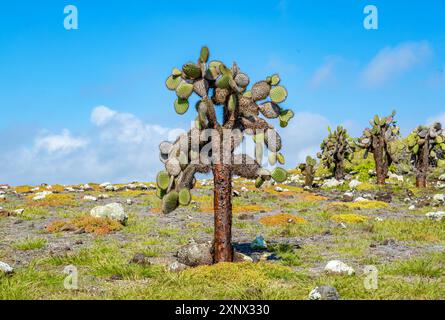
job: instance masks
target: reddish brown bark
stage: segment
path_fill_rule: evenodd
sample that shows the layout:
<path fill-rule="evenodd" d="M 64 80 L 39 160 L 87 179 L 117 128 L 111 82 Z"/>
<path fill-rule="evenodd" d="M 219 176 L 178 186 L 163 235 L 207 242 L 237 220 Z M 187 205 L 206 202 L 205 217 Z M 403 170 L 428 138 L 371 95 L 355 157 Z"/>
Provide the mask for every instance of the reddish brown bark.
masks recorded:
<path fill-rule="evenodd" d="M 417 163 L 417 165 L 416 186 L 420 188 L 426 188 L 427 184 L 427 176 L 429 164 L 429 151 L 430 147 L 428 141 L 426 141 L 422 148 L 419 152 L 419 157 Z"/>
<path fill-rule="evenodd" d="M 389 169 L 392 162 L 390 155 L 388 153 L 386 143 L 382 133 L 373 139 L 373 151 L 376 168 L 377 184 L 384 186 Z"/>
<path fill-rule="evenodd" d="M 214 263 L 227 262 L 233 262 L 233 249 L 231 241 L 232 219 L 232 173 L 231 166 L 226 164 L 215 164 L 213 169 L 214 179 Z"/>

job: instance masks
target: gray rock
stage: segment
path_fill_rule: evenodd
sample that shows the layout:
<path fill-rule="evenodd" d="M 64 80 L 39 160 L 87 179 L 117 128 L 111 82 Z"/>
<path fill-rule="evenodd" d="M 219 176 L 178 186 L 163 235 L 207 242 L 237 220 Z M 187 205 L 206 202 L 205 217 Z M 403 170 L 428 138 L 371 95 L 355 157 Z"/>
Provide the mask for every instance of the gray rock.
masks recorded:
<path fill-rule="evenodd" d="M 0 272 L 6 274 L 10 274 L 14 272 L 13 268 L 9 265 L 6 263 L 0 261 Z"/>
<path fill-rule="evenodd" d="M 180 248 L 177 253 L 178 262 L 187 266 L 194 267 L 202 265 L 213 265 L 212 245 L 209 243 L 205 243 L 199 244 L 195 243 L 191 243 Z"/>
<path fill-rule="evenodd" d="M 139 254 L 135 254 L 133 258 L 130 261 L 130 263 L 137 264 L 144 266 L 146 266 L 151 265 L 151 264 L 150 260 L 148 256 L 142 253 L 137 253 Z"/>
<path fill-rule="evenodd" d="M 334 287 L 328 286 L 319 286 L 310 292 L 309 297 L 310 300 L 340 300 L 340 296 L 336 289 Z"/>
<path fill-rule="evenodd" d="M 128 219 L 128 215 L 126 214 L 122 205 L 118 203 L 111 203 L 104 206 L 99 206 L 94 208 L 90 211 L 91 216 L 95 217 L 108 218 L 116 220 L 122 223 L 122 224 L 126 224 L 126 223 Z"/>
<path fill-rule="evenodd" d="M 253 259 L 249 256 L 239 252 L 235 252 L 234 255 L 234 262 L 253 262 Z"/>
<path fill-rule="evenodd" d="M 180 272 L 185 270 L 189 268 L 188 266 L 177 261 L 176 261 L 172 263 L 168 266 L 168 271 L 173 272 Z"/>
<path fill-rule="evenodd" d="M 333 260 L 328 262 L 324 269 L 327 273 L 332 274 L 347 275 L 352 276 L 355 272 L 355 270 L 343 262 L 338 260 Z"/>
<path fill-rule="evenodd" d="M 426 214 L 426 217 L 432 220 L 436 221 L 440 221 L 445 220 L 445 212 L 440 211 L 438 212 L 431 212 Z"/>

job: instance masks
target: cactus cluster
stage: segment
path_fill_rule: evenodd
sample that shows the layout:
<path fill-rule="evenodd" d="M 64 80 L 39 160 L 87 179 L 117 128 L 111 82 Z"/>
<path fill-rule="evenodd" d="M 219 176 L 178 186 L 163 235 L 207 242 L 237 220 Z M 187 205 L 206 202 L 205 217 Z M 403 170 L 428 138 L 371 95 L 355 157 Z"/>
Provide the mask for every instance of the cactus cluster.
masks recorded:
<path fill-rule="evenodd" d="M 444 159 L 445 155 L 445 131 L 440 123 L 436 123 L 430 126 L 420 126 L 413 131 L 407 138 L 407 146 L 411 156 L 411 161 L 416 170 L 416 183 L 418 187 L 426 187 L 427 173 L 430 166 L 437 166 L 438 162 Z"/>
<path fill-rule="evenodd" d="M 346 129 L 339 125 L 333 133 L 329 127 L 329 134 L 327 138 L 323 141 L 320 147 L 322 151 L 317 154 L 317 156 L 321 161 L 324 166 L 329 169 L 333 170 L 336 179 L 343 179 L 345 175 L 344 162 L 346 160 L 351 161 L 355 150 L 354 144 L 352 140 L 349 136 Z"/>
<path fill-rule="evenodd" d="M 308 156 L 306 159 L 306 162 L 299 165 L 299 168 L 305 178 L 305 182 L 303 186 L 312 187 L 314 182 L 315 176 L 315 167 L 317 163 L 316 159 L 311 158 L 313 157 Z"/>
<path fill-rule="evenodd" d="M 389 116 L 380 118 L 377 114 L 371 121 L 370 119 L 371 128 L 366 128 L 363 133 L 362 137 L 356 141 L 356 145 L 360 148 L 365 150 L 364 158 L 368 158 L 369 152 L 373 154 L 376 166 L 377 182 L 379 184 L 384 184 L 388 173 L 389 168 L 393 162 L 396 162 L 395 153 L 392 143 L 396 141 L 400 135 L 400 129 L 395 120 L 394 119 L 396 112 L 395 111 Z"/>

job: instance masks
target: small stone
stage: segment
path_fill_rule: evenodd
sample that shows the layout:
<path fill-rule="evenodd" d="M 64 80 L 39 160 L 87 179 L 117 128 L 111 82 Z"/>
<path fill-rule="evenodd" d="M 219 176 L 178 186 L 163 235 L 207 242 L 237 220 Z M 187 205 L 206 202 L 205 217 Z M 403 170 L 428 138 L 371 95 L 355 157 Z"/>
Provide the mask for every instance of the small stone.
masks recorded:
<path fill-rule="evenodd" d="M 246 262 L 253 262 L 253 259 L 249 256 L 239 252 L 235 252 L 234 255 L 234 262 L 241 262 L 239 263 Z"/>
<path fill-rule="evenodd" d="M 319 286 L 310 292 L 309 296 L 309 300 L 340 300 L 340 296 L 335 288 L 330 286 Z"/>
<path fill-rule="evenodd" d="M 332 188 L 340 186 L 344 184 L 344 181 L 340 181 L 334 178 L 328 180 L 326 180 L 322 186 L 322 188 Z"/>
<path fill-rule="evenodd" d="M 361 182 L 356 179 L 352 180 L 349 184 L 349 188 L 354 189 L 355 189 L 363 183 Z"/>
<path fill-rule="evenodd" d="M 332 260 L 327 263 L 324 270 L 329 273 L 331 274 L 350 275 L 348 276 L 354 275 L 355 271 L 354 269 L 343 262 L 338 260 Z"/>
<path fill-rule="evenodd" d="M 178 262 L 191 267 L 194 267 L 202 265 L 213 265 L 212 245 L 209 243 L 205 243 L 199 244 L 195 243 L 191 243 L 180 248 L 177 253 Z"/>
<path fill-rule="evenodd" d="M 25 210 L 26 209 L 16 209 L 18 210 L 14 210 L 13 213 L 14 215 L 18 215 L 19 216 L 23 214 Z"/>
<path fill-rule="evenodd" d="M 411 211 L 417 210 L 416 209 L 415 205 L 412 205 L 407 209 Z"/>
<path fill-rule="evenodd" d="M 133 204 L 133 200 L 131 199 L 127 199 L 126 202 L 127 205 L 132 205 Z"/>
<path fill-rule="evenodd" d="M 14 270 L 11 266 L 6 263 L 0 261 L 0 272 L 4 273 L 5 274 L 11 274 L 15 271 Z"/>
<path fill-rule="evenodd" d="M 345 193 L 344 193 L 343 197 L 343 201 L 346 202 L 352 202 L 354 199 L 354 194 L 351 192 L 347 192 Z"/>
<path fill-rule="evenodd" d="M 445 172 L 444 174 L 440 175 L 438 179 L 441 181 L 445 181 Z"/>
<path fill-rule="evenodd" d="M 142 253 L 137 253 L 139 254 L 135 254 L 133 258 L 130 261 L 130 263 L 137 264 L 144 266 L 152 265 L 151 264 L 151 263 L 148 256 Z"/>
<path fill-rule="evenodd" d="M 41 191 L 43 192 L 38 192 L 33 198 L 34 201 L 42 200 L 46 198 L 46 196 L 51 195 L 49 194 L 53 194 L 53 192 L 49 191 Z"/>
<path fill-rule="evenodd" d="M 377 217 L 374 219 L 376 222 L 382 222 L 385 220 L 383 218 Z"/>
<path fill-rule="evenodd" d="M 275 188 L 275 191 L 280 193 L 285 191 L 282 189 L 284 188 L 282 188 L 278 186 Z"/>
<path fill-rule="evenodd" d="M 443 194 L 435 194 L 433 198 L 433 202 L 437 203 L 438 204 L 444 203 L 445 201 L 445 195 Z"/>
<path fill-rule="evenodd" d="M 431 212 L 426 214 L 426 217 L 432 220 L 436 221 L 440 221 L 445 220 L 445 212 L 440 211 L 438 212 Z"/>
<path fill-rule="evenodd" d="M 233 197 L 239 197 L 240 196 L 240 192 L 236 190 L 233 190 L 232 194 L 233 192 Z"/>
<path fill-rule="evenodd" d="M 244 187 L 241 187 L 240 191 L 241 189 L 241 192 L 249 192 L 249 191 L 246 187 L 242 186 Z"/>
<path fill-rule="evenodd" d="M 251 244 L 251 249 L 254 250 L 266 250 L 267 248 L 267 244 L 263 236 L 257 236 L 253 242 Z"/>
<path fill-rule="evenodd" d="M 93 201 L 93 202 L 97 201 L 97 198 L 93 196 L 87 195 L 83 197 L 83 200 L 88 201 Z"/>
<path fill-rule="evenodd" d="M 189 268 L 188 266 L 177 261 L 176 261 L 172 263 L 168 266 L 168 271 L 173 272 L 181 272 Z"/>
<path fill-rule="evenodd" d="M 354 202 L 365 202 L 369 201 L 369 200 L 363 197 L 359 197 L 355 199 Z"/>

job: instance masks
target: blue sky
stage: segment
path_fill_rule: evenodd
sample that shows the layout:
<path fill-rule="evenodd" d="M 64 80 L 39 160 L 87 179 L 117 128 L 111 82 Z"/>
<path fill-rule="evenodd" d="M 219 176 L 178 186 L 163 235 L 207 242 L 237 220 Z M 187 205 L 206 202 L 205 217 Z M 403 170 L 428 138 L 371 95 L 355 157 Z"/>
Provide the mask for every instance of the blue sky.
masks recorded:
<path fill-rule="evenodd" d="M 389 113 L 395 108 L 405 133 L 418 124 L 435 119 L 445 119 L 445 0 L 409 1 L 314 0 L 310 1 L 224 1 L 224 5 L 202 1 L 145 1 L 133 0 L 21 1 L 2 3 L 0 10 L 0 160 L 8 165 L 0 171 L 0 183 L 79 182 L 84 179 L 101 180 L 150 179 L 160 167 L 151 144 L 174 128 L 187 128 L 194 116 L 192 111 L 182 118 L 175 114 L 172 106 L 174 95 L 165 89 L 164 81 L 173 67 L 197 58 L 200 46 L 206 43 L 210 48 L 212 57 L 229 63 L 235 60 L 254 82 L 278 71 L 290 93 L 286 105 L 298 113 L 297 120 L 283 134 L 288 137 L 289 165 L 293 166 L 307 153 L 313 153 L 327 125 L 344 124 L 357 135 L 375 113 Z M 63 27 L 63 8 L 69 4 L 77 6 L 79 13 L 79 30 L 66 31 Z M 379 8 L 379 29 L 370 31 L 363 28 L 363 8 L 371 3 Z M 106 124 L 94 121 L 93 110 L 109 110 L 113 115 Z M 130 139 L 125 140 L 124 128 Z M 134 139 L 138 132 L 141 139 Z"/>

